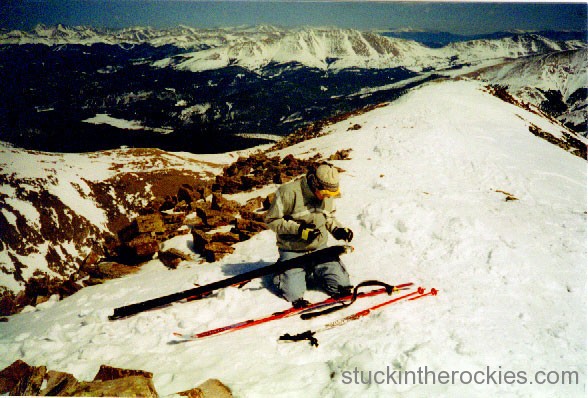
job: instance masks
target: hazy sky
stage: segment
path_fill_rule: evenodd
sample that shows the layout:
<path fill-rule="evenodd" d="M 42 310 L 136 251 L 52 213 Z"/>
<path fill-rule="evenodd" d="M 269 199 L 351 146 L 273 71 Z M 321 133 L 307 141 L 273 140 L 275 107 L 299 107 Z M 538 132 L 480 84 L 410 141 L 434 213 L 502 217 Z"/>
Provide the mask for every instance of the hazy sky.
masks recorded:
<path fill-rule="evenodd" d="M 408 28 L 444 31 L 463 34 L 492 32 L 512 29 L 533 30 L 582 30 L 587 28 L 587 3 L 478 3 L 381 2 L 287 1 L 249 1 L 145 0 L 0 0 L 0 28 L 28 30 L 40 23 L 51 25 L 59 23 L 70 25 L 84 25 L 117 28 L 133 26 L 171 27 L 181 24 L 196 27 L 210 27 L 268 24 L 284 26 L 334 26 L 367 30 Z"/>

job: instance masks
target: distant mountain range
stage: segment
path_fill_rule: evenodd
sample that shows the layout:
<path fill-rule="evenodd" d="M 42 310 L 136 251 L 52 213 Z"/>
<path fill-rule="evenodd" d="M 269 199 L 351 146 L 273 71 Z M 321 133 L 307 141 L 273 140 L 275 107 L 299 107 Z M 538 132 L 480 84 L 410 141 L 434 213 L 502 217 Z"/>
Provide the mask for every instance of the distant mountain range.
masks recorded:
<path fill-rule="evenodd" d="M 184 26 L 168 29 L 156 29 L 145 27 L 137 27 L 119 30 L 110 30 L 85 27 L 69 27 L 62 25 L 50 27 L 40 25 L 30 31 L 12 31 L 0 33 L 0 44 L 45 44 L 49 45 L 80 44 L 89 45 L 97 43 L 112 44 L 149 44 L 156 47 L 169 45 L 182 49 L 183 54 L 157 60 L 153 65 L 163 67 L 172 66 L 178 69 L 197 71 L 216 69 L 237 65 L 251 70 L 261 68 L 273 63 L 296 62 L 309 67 L 334 70 L 356 67 L 367 68 L 381 68 L 404 67 L 414 69 L 432 68 L 436 69 L 451 66 L 457 62 L 477 62 L 481 60 L 502 57 L 514 58 L 528 55 L 581 48 L 586 46 L 585 36 L 578 32 L 510 33 L 497 33 L 492 35 L 460 36 L 447 33 L 403 32 L 386 32 L 380 34 L 349 29 L 319 28 L 280 28 L 267 25 L 243 28 L 199 29 Z M 425 44 L 433 42 L 440 44 L 432 47 Z"/>
<path fill-rule="evenodd" d="M 348 29 L 304 28 L 289 29 L 267 26 L 214 29 L 199 29 L 183 26 L 171 29 L 135 28 L 112 30 L 59 25 L 50 27 L 40 25 L 30 31 L 0 31 L 0 69 L 4 84 L 0 97 L 0 139 L 28 149 L 64 152 L 75 152 L 117 148 L 121 146 L 152 147 L 168 150 L 185 150 L 199 153 L 220 152 L 253 146 L 329 117 L 395 99 L 412 87 L 440 77 L 474 76 L 495 84 L 508 85 L 513 93 L 538 106 L 570 127 L 585 134 L 586 108 L 586 41 L 574 32 L 520 33 L 503 33 L 468 41 L 447 37 L 451 43 L 434 48 L 413 40 Z M 423 32 L 396 32 L 407 37 L 418 33 L 424 42 Z M 430 33 L 428 37 L 443 37 L 444 33 Z"/>
<path fill-rule="evenodd" d="M 414 30 L 392 30 L 380 32 L 383 36 L 413 40 L 421 43 L 433 48 L 437 48 L 445 46 L 450 43 L 477 40 L 494 40 L 501 39 L 528 34 L 534 34 L 555 41 L 567 41 L 574 40 L 587 42 L 588 38 L 588 32 L 584 31 L 513 31 L 497 32 L 485 34 L 459 35 L 448 32 L 414 31 Z"/>

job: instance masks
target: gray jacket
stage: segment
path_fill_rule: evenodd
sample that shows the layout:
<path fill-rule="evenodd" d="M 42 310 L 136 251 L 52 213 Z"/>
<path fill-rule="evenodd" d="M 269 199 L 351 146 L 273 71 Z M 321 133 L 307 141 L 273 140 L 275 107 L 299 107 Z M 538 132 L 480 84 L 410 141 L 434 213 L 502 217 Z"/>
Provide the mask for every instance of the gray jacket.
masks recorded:
<path fill-rule="evenodd" d="M 305 251 L 314 250 L 326 244 L 328 239 L 328 234 L 341 225 L 334 217 L 335 209 L 333 198 L 326 198 L 321 201 L 317 199 L 308 186 L 305 176 L 280 186 L 264 220 L 269 228 L 277 234 L 277 244 L 278 248 L 289 251 Z M 302 222 L 314 224 L 320 230 L 320 235 L 311 243 L 298 238 L 298 228 Z"/>

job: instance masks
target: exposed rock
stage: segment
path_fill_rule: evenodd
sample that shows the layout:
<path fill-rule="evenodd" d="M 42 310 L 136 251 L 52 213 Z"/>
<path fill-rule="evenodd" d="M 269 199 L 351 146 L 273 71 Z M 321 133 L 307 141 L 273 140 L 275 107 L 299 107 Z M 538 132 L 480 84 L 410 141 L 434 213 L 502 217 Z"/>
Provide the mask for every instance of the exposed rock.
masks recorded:
<path fill-rule="evenodd" d="M 330 160 L 348 160 L 350 159 L 350 155 L 351 149 L 347 149 L 343 150 L 340 150 L 338 151 L 334 154 L 329 157 Z"/>
<path fill-rule="evenodd" d="M 231 390 L 225 385 L 217 379 L 209 379 L 197 387 L 193 389 L 177 393 L 178 395 L 183 396 L 190 398 L 232 398 L 233 396 Z"/>
<path fill-rule="evenodd" d="M 128 376 L 126 377 L 105 381 L 80 382 L 72 386 L 67 388 L 60 392 L 60 396 L 77 396 L 100 397 L 158 397 L 152 379 L 141 376 Z"/>
<path fill-rule="evenodd" d="M 151 214 L 137 217 L 136 220 L 139 233 L 151 233 L 153 232 L 158 233 L 164 233 L 165 231 L 164 223 L 162 215 L 158 213 L 153 213 L 155 214 Z"/>
<path fill-rule="evenodd" d="M 184 253 L 177 249 L 172 248 L 168 250 L 159 252 L 158 257 L 163 264 L 167 267 L 171 269 L 175 269 L 182 261 L 188 261 L 192 258 L 188 254 Z"/>
<path fill-rule="evenodd" d="M 259 197 L 252 198 L 247 201 L 246 204 L 241 207 L 240 212 L 245 211 L 252 212 L 260 210 L 263 208 L 263 201 L 264 199 L 262 197 L 258 196 Z"/>
<path fill-rule="evenodd" d="M 131 256 L 141 260 L 152 257 L 159 249 L 159 244 L 158 240 L 154 237 L 149 235 L 141 235 L 124 244 L 126 248 L 130 249 L 128 253 L 124 253 L 128 256 Z"/>
<path fill-rule="evenodd" d="M 58 295 L 61 299 L 73 294 L 81 289 L 83 287 L 76 282 L 73 275 L 66 279 L 61 280 L 51 277 L 44 273 L 38 272 L 33 275 L 33 278 L 29 279 L 24 291 L 19 300 L 18 296 L 14 303 L 17 307 L 21 307 L 28 305 L 38 305 L 47 301 L 54 294 Z M 10 305 L 8 301 L 5 305 Z"/>
<path fill-rule="evenodd" d="M 185 202 L 189 204 L 190 203 L 196 200 L 198 200 L 200 195 L 197 192 L 193 187 L 187 184 L 183 184 L 179 189 L 178 191 L 177 198 L 178 202 L 184 201 Z"/>
<path fill-rule="evenodd" d="M 9 290 L 4 287 L 0 287 L 0 315 L 5 316 L 13 314 L 17 312 L 18 306 L 16 300 L 16 296 L 13 292 Z"/>
<path fill-rule="evenodd" d="M 202 254 L 208 262 L 214 262 L 218 261 L 223 257 L 228 254 L 234 253 L 234 248 L 228 243 L 215 241 L 208 244 Z"/>
<path fill-rule="evenodd" d="M 501 193 L 505 195 L 506 196 L 505 201 L 517 201 L 520 200 L 513 195 L 505 191 L 501 190 L 496 190 L 495 192 Z"/>
<path fill-rule="evenodd" d="M 46 373 L 46 367 L 42 366 L 39 367 L 31 366 L 21 360 L 18 360 L 0 372 L 0 394 L 6 394 L 14 396 L 24 396 L 39 395 L 40 390 Z"/>
<path fill-rule="evenodd" d="M 46 386 L 42 391 L 40 391 L 39 395 L 44 396 L 64 396 L 63 391 L 71 390 L 75 390 L 78 383 L 77 379 L 72 375 L 68 373 L 60 372 L 51 370 L 46 373 L 45 380 L 47 381 Z"/>
<path fill-rule="evenodd" d="M 55 371 L 47 372 L 45 366 L 35 367 L 27 364 L 21 360 L 18 360 L 0 372 L 0 394 L 7 394 L 13 396 L 86 396 L 99 397 L 103 396 L 120 397 L 158 397 L 152 379 L 152 373 L 140 370 L 133 370 L 114 368 L 103 364 L 92 382 L 79 382 L 72 374 Z"/>
<path fill-rule="evenodd" d="M 118 379 L 127 377 L 132 376 L 140 376 L 149 379 L 153 379 L 153 373 L 141 370 L 136 370 L 117 368 L 106 365 L 101 365 L 100 369 L 94 378 L 94 381 L 106 381 Z"/>
<path fill-rule="evenodd" d="M 234 220 L 235 227 L 230 231 L 239 235 L 241 241 L 247 240 L 257 233 L 263 231 L 267 229 L 267 225 L 265 223 L 252 220 L 248 219 L 238 218 Z"/>
<path fill-rule="evenodd" d="M 125 265 L 114 262 L 101 262 L 95 266 L 85 269 L 90 277 L 89 279 L 83 283 L 88 286 L 99 284 L 109 279 L 114 279 L 137 272 L 140 269 L 136 266 Z"/>
<path fill-rule="evenodd" d="M 529 127 L 529 131 L 534 135 L 543 139 L 583 159 L 587 160 L 587 148 L 585 144 L 581 141 L 571 135 L 572 134 L 563 133 L 563 139 L 556 137 L 549 133 L 541 129 L 535 125 L 531 124 Z"/>

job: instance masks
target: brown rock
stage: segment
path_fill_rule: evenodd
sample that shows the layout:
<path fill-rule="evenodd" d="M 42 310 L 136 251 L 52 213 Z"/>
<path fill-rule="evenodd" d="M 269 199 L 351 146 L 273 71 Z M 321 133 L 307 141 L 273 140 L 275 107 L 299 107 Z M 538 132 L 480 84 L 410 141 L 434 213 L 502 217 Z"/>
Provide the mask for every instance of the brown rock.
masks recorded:
<path fill-rule="evenodd" d="M 194 389 L 181 392 L 178 393 L 178 395 L 183 396 L 190 398 L 232 398 L 233 396 L 231 390 L 225 385 L 217 379 L 209 379 Z"/>
<path fill-rule="evenodd" d="M 223 201 L 222 194 L 216 192 L 212 194 L 211 207 L 212 210 L 221 210 L 223 206 Z"/>
<path fill-rule="evenodd" d="M 160 213 L 156 213 L 137 217 L 136 220 L 139 233 L 149 233 L 153 232 L 157 233 L 161 233 L 165 232 L 164 221 Z"/>
<path fill-rule="evenodd" d="M 126 243 L 126 247 L 130 249 L 130 254 L 139 258 L 149 257 L 158 252 L 159 248 L 159 244 L 156 238 L 148 235 L 141 235 L 137 237 Z"/>
<path fill-rule="evenodd" d="M 347 149 L 343 150 L 340 150 L 338 151 L 334 154 L 329 157 L 330 160 L 346 160 L 350 159 L 350 155 L 351 149 Z"/>
<path fill-rule="evenodd" d="M 46 372 L 46 367 L 42 366 L 38 367 L 31 366 L 21 360 L 17 360 L 9 366 L 0 372 L 0 394 L 5 394 L 17 396 L 24 396 L 38 395 L 40 391 Z"/>
<path fill-rule="evenodd" d="M 186 216 L 186 212 L 167 212 L 161 214 L 165 225 L 172 224 L 182 224 Z"/>
<path fill-rule="evenodd" d="M 89 271 L 90 276 L 94 278 L 105 279 L 112 279 L 121 277 L 130 274 L 137 272 L 139 268 L 135 266 L 130 266 L 121 264 L 114 262 L 101 262 L 95 267 Z"/>
<path fill-rule="evenodd" d="M 204 250 L 206 245 L 211 241 L 212 237 L 212 235 L 206 233 L 200 230 L 194 229 L 192 230 L 193 242 L 193 246 L 195 251 L 199 253 L 203 253 Z"/>
<path fill-rule="evenodd" d="M 248 219 L 238 218 L 234 220 L 235 224 L 235 228 L 240 231 L 244 231 L 259 232 L 263 231 L 267 229 L 267 227 L 265 223 L 252 220 Z"/>
<path fill-rule="evenodd" d="M 6 289 L 2 288 L 3 289 L 0 293 L 0 315 L 5 316 L 11 315 L 17 312 L 18 305 L 17 304 L 16 297 L 13 292 Z"/>
<path fill-rule="evenodd" d="M 229 232 L 227 233 L 223 232 L 219 232 L 212 235 L 211 241 L 216 242 L 235 243 L 239 242 L 239 237 L 237 234 Z"/>
<path fill-rule="evenodd" d="M 219 260 L 226 255 L 234 252 L 234 248 L 231 245 L 224 242 L 212 242 L 207 244 L 202 254 L 208 262 L 215 262 Z"/>
<path fill-rule="evenodd" d="M 239 214 L 240 214 L 242 219 L 255 221 L 257 222 L 264 223 L 265 221 L 265 213 L 248 211 L 244 210 L 241 210 Z"/>
<path fill-rule="evenodd" d="M 127 377 L 132 376 L 140 376 L 149 379 L 153 379 L 153 373 L 141 370 L 137 370 L 117 368 L 106 365 L 101 365 L 100 369 L 94 378 L 94 381 L 108 381 Z"/>
<path fill-rule="evenodd" d="M 73 277 L 72 277 L 67 280 L 66 280 L 57 287 L 57 294 L 59 294 L 61 300 L 62 299 L 72 295 L 78 291 L 83 287 L 74 281 Z"/>
<path fill-rule="evenodd" d="M 47 380 L 46 388 L 40 391 L 39 395 L 44 396 L 63 396 L 62 391 L 68 390 L 75 389 L 78 383 L 77 379 L 72 375 L 68 373 L 61 372 L 49 370 L 44 378 Z"/>
<path fill-rule="evenodd" d="M 101 256 L 94 250 L 92 250 L 89 255 L 85 258 L 81 267 L 92 266 L 96 264 L 100 261 Z"/>
<path fill-rule="evenodd" d="M 190 256 L 184 253 L 179 250 L 173 248 L 168 250 L 159 252 L 158 257 L 163 264 L 167 267 L 171 269 L 176 269 L 179 264 L 183 261 L 187 261 L 190 260 Z"/>
<path fill-rule="evenodd" d="M 159 208 L 159 211 L 164 211 L 172 209 L 176 206 L 177 202 L 178 202 L 176 197 L 173 197 L 169 195 L 165 197 L 165 199 Z"/>
<path fill-rule="evenodd" d="M 80 382 L 74 386 L 68 387 L 59 394 L 62 396 L 77 396 L 100 397 L 135 397 L 158 398 L 152 379 L 141 376 L 128 376 L 112 380 L 104 381 Z"/>
<path fill-rule="evenodd" d="M 194 189 L 194 188 L 187 184 L 184 184 L 179 188 L 177 196 L 179 202 L 184 201 L 187 203 L 191 203 L 192 201 L 196 200 L 196 196 L 197 192 Z"/>

